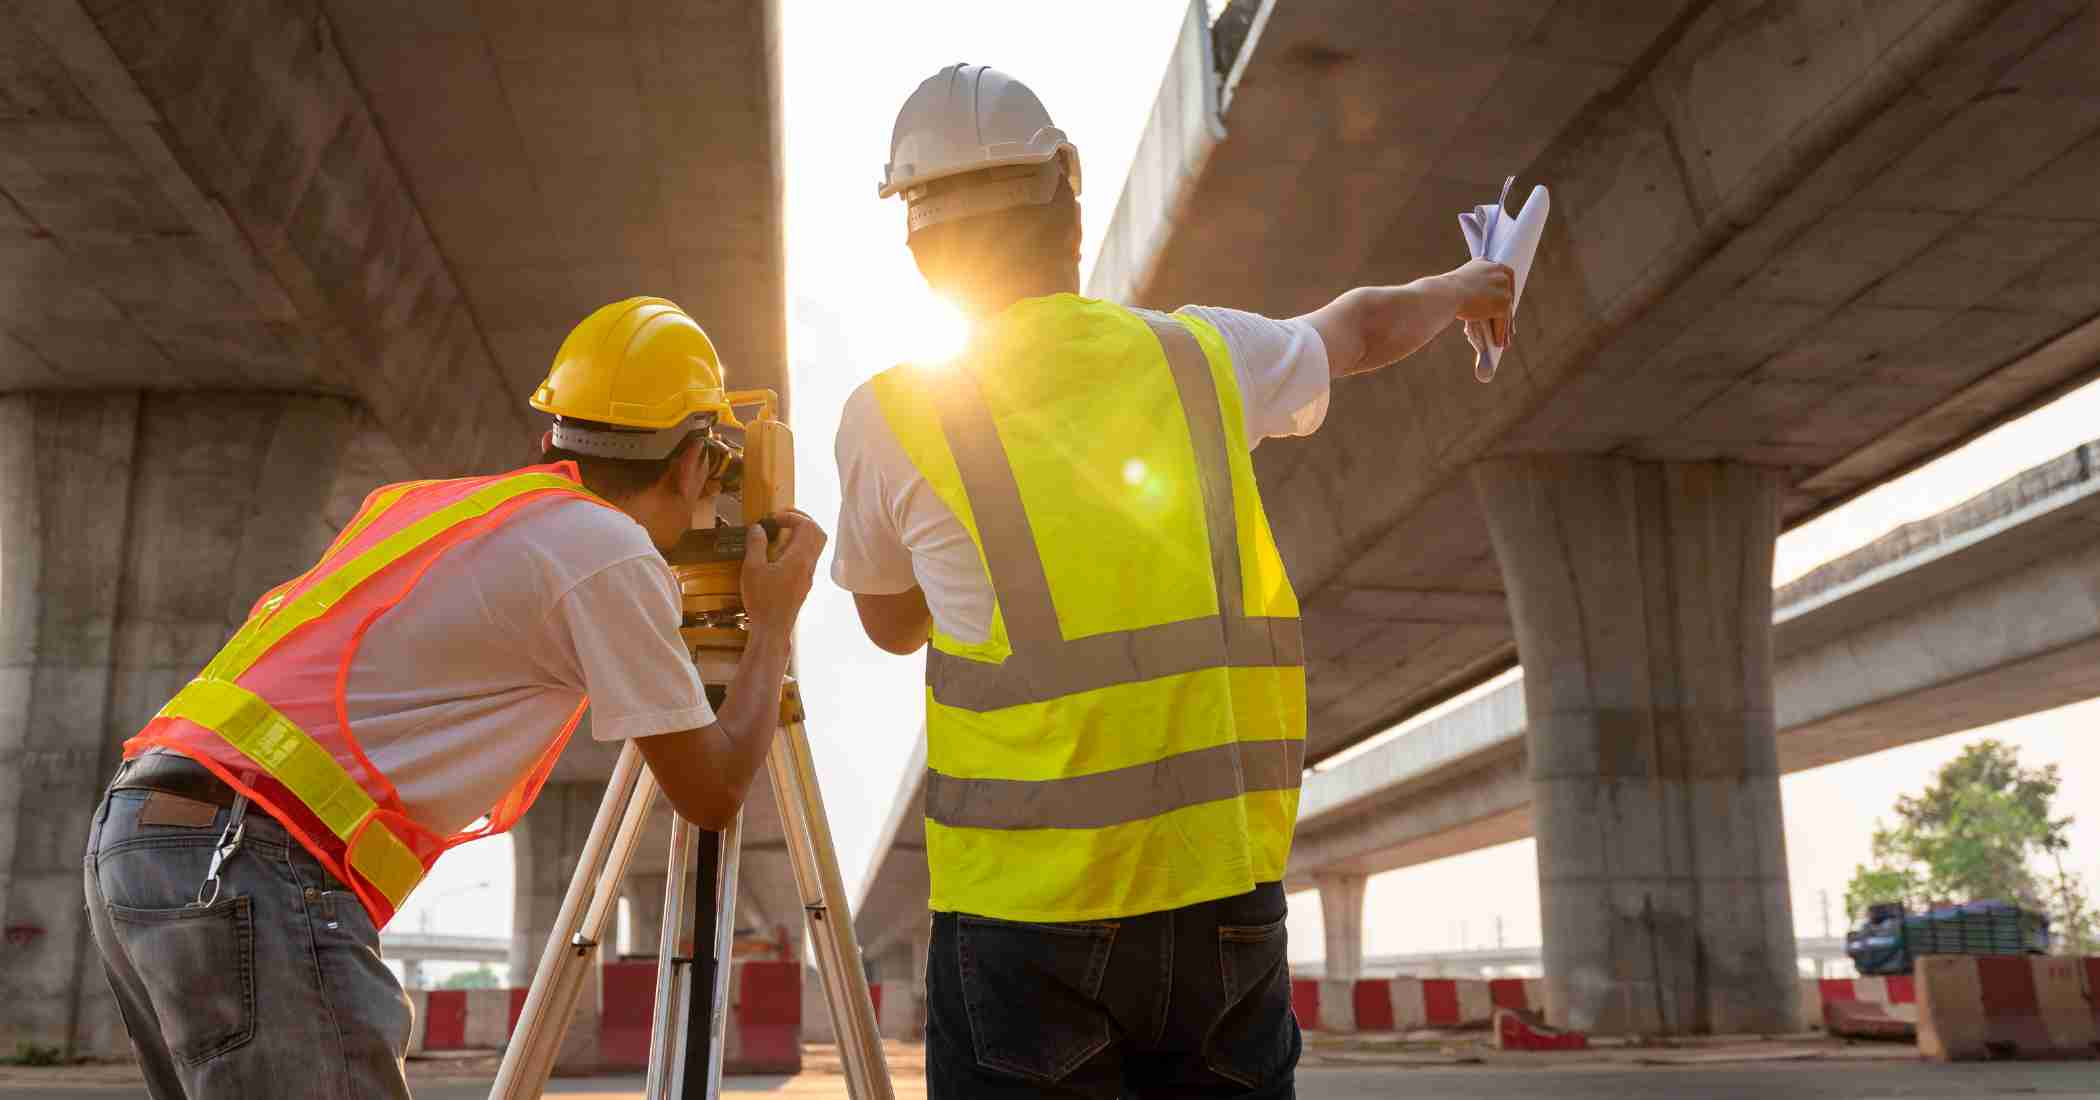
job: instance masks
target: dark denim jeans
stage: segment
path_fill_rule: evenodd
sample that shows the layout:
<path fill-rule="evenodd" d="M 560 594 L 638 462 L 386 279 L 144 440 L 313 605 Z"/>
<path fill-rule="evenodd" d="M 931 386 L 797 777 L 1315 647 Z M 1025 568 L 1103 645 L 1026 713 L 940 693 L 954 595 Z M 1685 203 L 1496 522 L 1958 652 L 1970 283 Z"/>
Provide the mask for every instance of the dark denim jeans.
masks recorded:
<path fill-rule="evenodd" d="M 220 887 L 210 905 L 195 905 L 228 810 L 190 824 L 146 824 L 139 821 L 148 792 L 122 789 L 106 795 L 94 822 L 85 857 L 85 890 L 94 935 L 150 1094 L 156 1100 L 299 1097 L 303 1100 L 407 1099 L 403 1061 L 410 1036 L 411 1004 L 379 955 L 377 932 L 358 900 L 264 812 L 251 808 L 244 818 L 243 841 L 222 867 Z"/>
<path fill-rule="evenodd" d="M 1291 1007 L 1282 886 L 1270 882 L 1245 895 L 1119 920 L 1062 924 L 1016 923 L 957 913 L 934 914 L 929 954 L 927 1068 L 929 1100 L 1037 1097 L 1082 1098 L 1291 1098 L 1302 1039 Z"/>

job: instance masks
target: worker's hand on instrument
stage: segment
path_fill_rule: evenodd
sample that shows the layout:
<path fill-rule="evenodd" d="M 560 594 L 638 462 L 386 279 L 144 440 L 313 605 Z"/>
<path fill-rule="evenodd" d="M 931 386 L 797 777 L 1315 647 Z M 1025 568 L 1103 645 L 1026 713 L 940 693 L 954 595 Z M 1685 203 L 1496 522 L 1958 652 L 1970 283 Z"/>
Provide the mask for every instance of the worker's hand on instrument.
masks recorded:
<path fill-rule="evenodd" d="M 1510 319 L 1515 289 L 1515 272 L 1506 265 L 1476 258 L 1443 276 L 1456 300 L 1455 316 L 1462 321 L 1486 323 L 1495 347 L 1507 347 Z"/>
<path fill-rule="evenodd" d="M 770 517 L 780 528 L 778 540 L 769 539 L 763 527 L 754 523 L 749 529 L 741 585 L 745 607 L 753 623 L 782 628 L 791 627 L 809 593 L 816 564 L 828 536 L 813 518 L 797 510 L 786 510 Z M 778 554 L 768 553 L 778 545 Z"/>

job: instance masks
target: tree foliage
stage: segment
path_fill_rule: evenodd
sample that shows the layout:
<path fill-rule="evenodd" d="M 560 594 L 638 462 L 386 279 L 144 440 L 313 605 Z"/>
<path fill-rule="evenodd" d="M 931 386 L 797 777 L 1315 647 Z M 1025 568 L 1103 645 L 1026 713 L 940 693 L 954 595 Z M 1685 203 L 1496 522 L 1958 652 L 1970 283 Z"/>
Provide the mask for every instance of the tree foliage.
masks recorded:
<path fill-rule="evenodd" d="M 447 977 L 440 983 L 439 988 L 446 989 L 491 989 L 500 988 L 502 983 L 497 974 L 486 964 L 474 970 L 457 972 Z"/>
<path fill-rule="evenodd" d="M 1919 795 L 1898 797 L 1893 825 L 1876 822 L 1870 863 L 1858 867 L 1846 891 L 1847 910 L 1857 918 L 1876 902 L 1899 902 L 1913 909 L 1985 899 L 2007 900 L 2052 915 L 2058 940 L 2067 948 L 2089 950 L 2100 937 L 2100 926 L 2080 878 L 2063 869 L 2072 816 L 2053 816 L 2053 803 L 2061 784 L 2057 767 L 2022 768 L 2013 747 L 1994 739 L 1972 745 L 1937 773 L 1934 782 Z M 2036 871 L 2037 860 L 2049 860 L 2047 872 Z"/>

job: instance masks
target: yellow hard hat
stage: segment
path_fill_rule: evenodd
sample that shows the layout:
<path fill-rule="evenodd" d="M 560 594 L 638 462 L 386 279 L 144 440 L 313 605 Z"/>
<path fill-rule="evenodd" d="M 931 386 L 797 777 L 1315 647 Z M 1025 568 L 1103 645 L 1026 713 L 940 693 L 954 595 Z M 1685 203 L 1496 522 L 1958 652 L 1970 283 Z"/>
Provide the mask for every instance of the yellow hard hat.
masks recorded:
<path fill-rule="evenodd" d="M 715 348 L 701 327 L 678 305 L 659 297 L 633 297 L 599 308 L 576 326 L 563 343 L 547 377 L 530 398 L 532 408 L 556 416 L 554 445 L 567 450 L 608 458 L 653 459 L 666 457 L 689 433 L 721 424 L 737 426 L 723 386 L 723 371 Z"/>

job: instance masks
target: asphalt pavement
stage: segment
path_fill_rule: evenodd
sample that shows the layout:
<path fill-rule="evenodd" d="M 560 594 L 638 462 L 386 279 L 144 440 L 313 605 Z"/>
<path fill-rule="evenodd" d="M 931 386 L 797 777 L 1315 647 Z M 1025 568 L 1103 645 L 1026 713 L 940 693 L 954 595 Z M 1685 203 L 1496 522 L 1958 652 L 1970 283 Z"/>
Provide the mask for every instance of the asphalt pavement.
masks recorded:
<path fill-rule="evenodd" d="M 2035 1096 L 2100 1097 L 2100 1062 L 1959 1064 L 1941 1065 L 1909 1060 L 1804 1060 L 1700 1065 L 1630 1066 L 1621 1064 L 1531 1065 L 1418 1065 L 1312 1066 L 1300 1071 L 1297 1094 L 1305 1100 L 1368 1100 L 1372 1098 L 1436 1098 L 1440 1100 L 1739 1100 L 1995 1100 Z M 19 1100 L 135 1100 L 145 1094 L 138 1086 L 49 1078 L 34 1081 L 0 1076 L 0 1098 Z M 844 1099 L 843 1079 L 827 1074 L 807 1074 L 793 1078 L 739 1078 L 729 1083 L 725 1097 L 782 1100 Z M 548 1094 L 571 1100 L 627 1100 L 641 1097 L 639 1077 L 557 1081 Z M 486 1079 L 422 1080 L 415 1091 L 419 1100 L 480 1100 L 488 1094 Z M 899 1078 L 897 1100 L 922 1100 L 923 1078 Z"/>

